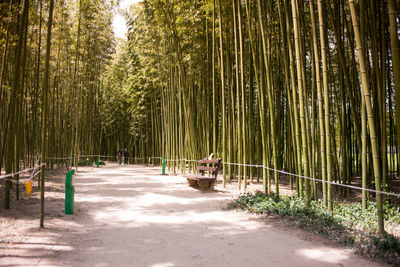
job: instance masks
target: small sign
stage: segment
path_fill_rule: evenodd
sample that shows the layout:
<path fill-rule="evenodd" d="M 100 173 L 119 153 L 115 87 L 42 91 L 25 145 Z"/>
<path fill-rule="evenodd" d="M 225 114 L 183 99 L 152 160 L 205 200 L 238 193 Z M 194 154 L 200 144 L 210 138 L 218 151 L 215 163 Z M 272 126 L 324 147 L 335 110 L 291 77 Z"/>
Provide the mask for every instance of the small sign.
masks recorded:
<path fill-rule="evenodd" d="M 25 182 L 25 187 L 27 195 L 28 196 L 29 196 L 32 190 L 32 183 L 30 179 L 29 181 Z"/>

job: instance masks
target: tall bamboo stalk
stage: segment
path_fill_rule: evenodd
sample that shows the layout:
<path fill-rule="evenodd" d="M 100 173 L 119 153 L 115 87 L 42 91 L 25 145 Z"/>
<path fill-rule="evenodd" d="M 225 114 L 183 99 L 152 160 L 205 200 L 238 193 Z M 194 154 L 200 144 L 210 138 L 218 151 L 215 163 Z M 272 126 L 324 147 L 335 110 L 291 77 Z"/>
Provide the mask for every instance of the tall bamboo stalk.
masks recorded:
<path fill-rule="evenodd" d="M 395 0 L 388 0 L 388 11 L 390 27 L 390 38 L 392 57 L 393 70 L 394 82 L 395 93 L 396 109 L 396 118 L 397 124 L 396 122 L 397 132 L 397 150 L 400 151 L 400 90 L 400 46 L 398 36 L 397 18 L 398 16 L 396 2 Z M 400 166 L 400 157 L 397 157 L 397 165 Z"/>
<path fill-rule="evenodd" d="M 41 158 L 42 164 L 46 162 L 47 143 L 48 125 L 48 105 L 49 83 L 50 62 L 51 46 L 51 37 L 53 16 L 54 0 L 50 0 L 47 31 L 46 52 L 45 61 L 45 65 L 44 78 L 42 108 L 43 106 L 42 121 L 42 129 Z M 40 200 L 41 198 L 40 207 L 40 227 L 44 229 L 44 219 L 45 185 L 45 175 L 46 167 L 43 165 L 41 169 L 41 177 L 40 181 L 41 183 L 41 187 Z"/>
<path fill-rule="evenodd" d="M 324 23 L 323 0 L 318 0 L 318 12 L 319 16 L 320 36 L 321 53 L 323 74 L 324 101 L 324 111 L 325 117 L 324 121 L 326 138 L 326 151 L 327 173 L 327 182 L 326 197 L 328 209 L 331 211 L 333 210 L 332 193 L 332 187 L 330 183 L 332 180 L 332 166 L 331 143 L 330 115 L 330 110 L 328 80 L 327 56 L 326 36 L 326 29 Z"/>
<path fill-rule="evenodd" d="M 368 86 L 368 80 L 366 66 L 365 64 L 364 51 L 361 40 L 359 25 L 357 18 L 354 0 L 349 0 L 349 4 L 350 8 L 353 27 L 357 46 L 356 49 L 359 61 L 359 63 L 361 78 L 362 91 L 365 102 L 366 109 L 368 118 L 368 123 L 370 135 L 373 161 L 373 165 L 375 184 L 375 189 L 380 192 L 381 189 L 381 172 L 380 167 L 376 133 L 375 124 L 372 107 L 371 100 L 371 95 L 370 90 Z M 376 193 L 377 212 L 378 218 L 378 230 L 381 235 L 384 231 L 383 208 L 382 197 L 381 193 Z"/>
<path fill-rule="evenodd" d="M 299 29 L 298 20 L 298 16 L 297 5 L 296 0 L 292 0 L 292 12 L 294 32 L 295 42 L 296 65 L 297 69 L 297 84 L 299 91 L 299 99 L 300 119 L 302 142 L 302 156 L 303 170 L 304 176 L 309 176 L 309 171 L 307 151 L 307 146 L 306 125 L 304 107 L 303 78 L 302 74 L 303 70 L 301 66 L 300 49 Z M 306 179 L 305 183 L 306 199 L 308 203 L 310 199 L 310 180 Z"/>

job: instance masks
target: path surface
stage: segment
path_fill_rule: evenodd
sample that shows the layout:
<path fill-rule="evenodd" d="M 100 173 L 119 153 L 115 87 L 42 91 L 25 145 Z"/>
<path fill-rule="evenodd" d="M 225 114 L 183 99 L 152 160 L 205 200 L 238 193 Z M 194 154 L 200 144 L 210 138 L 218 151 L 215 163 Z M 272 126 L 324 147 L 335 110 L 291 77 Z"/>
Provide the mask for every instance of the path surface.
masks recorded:
<path fill-rule="evenodd" d="M 11 251 L 6 251 L 6 255 L 0 258 L 0 266 L 123 266 L 249 266 L 381 266 L 380 264 L 368 261 L 347 250 L 335 247 L 319 240 L 307 239 L 274 224 L 252 218 L 248 214 L 225 208 L 232 199 L 232 193 L 224 191 L 218 186 L 219 191 L 211 193 L 202 193 L 188 186 L 184 178 L 177 176 L 160 176 L 160 169 L 140 166 L 119 166 L 110 164 L 99 168 L 81 168 L 75 178 L 75 214 L 47 220 L 46 230 L 34 231 Z"/>

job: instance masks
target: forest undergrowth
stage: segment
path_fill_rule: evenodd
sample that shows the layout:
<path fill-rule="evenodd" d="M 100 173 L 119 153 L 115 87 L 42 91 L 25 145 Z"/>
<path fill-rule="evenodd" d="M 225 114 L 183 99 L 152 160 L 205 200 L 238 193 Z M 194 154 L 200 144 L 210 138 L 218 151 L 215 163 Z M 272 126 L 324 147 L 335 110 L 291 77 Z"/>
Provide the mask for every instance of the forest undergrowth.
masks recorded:
<path fill-rule="evenodd" d="M 260 192 L 255 193 L 246 193 L 242 194 L 235 200 L 234 205 L 236 208 L 257 214 L 273 214 L 278 216 L 282 219 L 287 222 L 293 223 L 300 228 L 313 233 L 321 235 L 339 244 L 351 247 L 358 253 L 373 259 L 381 259 L 389 263 L 396 264 L 400 264 L 400 231 L 399 227 L 400 223 L 400 212 L 397 206 L 386 203 L 384 206 L 384 216 L 387 232 L 381 235 L 377 234 L 376 203 L 370 202 L 367 209 L 362 209 L 362 204 L 348 201 L 335 204 L 333 211 L 329 213 L 322 200 L 311 200 L 308 206 L 305 199 L 294 196 L 280 196 L 273 194 L 268 195 Z"/>

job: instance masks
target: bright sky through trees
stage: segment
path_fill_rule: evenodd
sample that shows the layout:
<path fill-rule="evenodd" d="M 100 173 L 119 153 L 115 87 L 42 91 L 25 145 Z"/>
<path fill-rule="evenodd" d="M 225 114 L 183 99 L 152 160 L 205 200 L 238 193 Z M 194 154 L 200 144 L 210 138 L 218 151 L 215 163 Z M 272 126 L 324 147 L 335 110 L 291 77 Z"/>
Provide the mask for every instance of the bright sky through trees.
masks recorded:
<path fill-rule="evenodd" d="M 127 30 L 126 22 L 124 18 L 121 13 L 122 12 L 117 12 L 114 17 L 113 22 L 113 27 L 115 35 L 118 38 L 126 38 L 126 34 Z M 128 8 L 132 3 L 136 3 L 140 1 L 141 0 L 121 0 L 120 5 L 120 11 L 121 11 Z"/>

